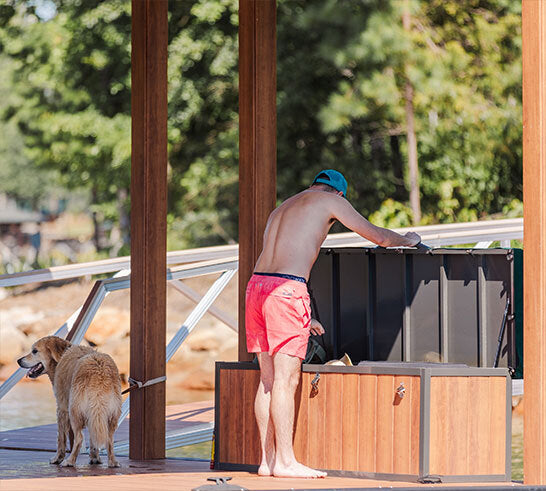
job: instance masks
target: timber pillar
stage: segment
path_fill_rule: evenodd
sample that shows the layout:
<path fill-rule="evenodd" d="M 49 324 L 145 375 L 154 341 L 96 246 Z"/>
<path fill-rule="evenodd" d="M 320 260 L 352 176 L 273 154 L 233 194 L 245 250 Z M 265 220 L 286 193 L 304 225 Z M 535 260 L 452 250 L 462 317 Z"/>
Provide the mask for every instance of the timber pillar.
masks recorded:
<path fill-rule="evenodd" d="M 131 280 L 130 375 L 133 379 L 144 382 L 166 374 L 166 249 L 167 173 L 167 45 L 168 39 L 167 0 L 132 0 L 132 86 L 131 97 L 132 131 L 131 184 Z M 165 382 L 132 391 L 130 402 L 130 458 L 140 460 L 165 458 Z"/>
<path fill-rule="evenodd" d="M 523 0 L 522 13 L 523 105 L 523 174 L 524 196 L 524 399 L 524 483 L 531 485 L 546 485 L 546 392 L 544 388 L 546 381 L 546 2 L 541 0 Z"/>
<path fill-rule="evenodd" d="M 246 286 L 262 248 L 262 239 L 267 219 L 276 204 L 276 0 L 239 0 L 239 357 L 240 361 L 251 360 L 252 356 L 246 351 L 246 332 L 244 326 L 244 307 Z"/>

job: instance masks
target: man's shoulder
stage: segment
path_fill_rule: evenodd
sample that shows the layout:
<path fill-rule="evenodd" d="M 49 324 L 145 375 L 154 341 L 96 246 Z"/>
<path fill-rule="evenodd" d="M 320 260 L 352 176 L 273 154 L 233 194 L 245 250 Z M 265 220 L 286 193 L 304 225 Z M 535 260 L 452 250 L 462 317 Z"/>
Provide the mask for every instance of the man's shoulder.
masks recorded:
<path fill-rule="evenodd" d="M 326 202 L 339 202 L 339 200 L 346 201 L 345 199 L 338 195 L 334 193 L 326 191 L 320 190 L 313 190 L 307 189 L 295 195 L 293 195 L 291 199 L 315 201 Z"/>
<path fill-rule="evenodd" d="M 320 209 L 324 210 L 325 212 L 332 213 L 342 212 L 344 208 L 350 205 L 346 199 L 334 193 L 330 193 L 325 191 L 317 191 L 305 190 L 292 196 L 279 205 L 275 211 L 279 214 L 283 214 L 291 209 L 304 209 L 311 208 L 318 211 Z"/>

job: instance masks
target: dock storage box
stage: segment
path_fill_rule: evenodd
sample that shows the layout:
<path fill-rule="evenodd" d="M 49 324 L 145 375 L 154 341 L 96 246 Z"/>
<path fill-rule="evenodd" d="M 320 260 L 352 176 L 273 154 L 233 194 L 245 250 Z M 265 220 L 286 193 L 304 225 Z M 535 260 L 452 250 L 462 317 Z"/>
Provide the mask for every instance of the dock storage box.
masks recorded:
<path fill-rule="evenodd" d="M 498 366 L 511 368 L 519 379 L 522 375 L 522 263 L 523 251 L 519 249 L 437 249 L 426 251 L 413 249 L 347 248 L 322 249 L 311 271 L 309 286 L 315 300 L 313 304 L 314 317 L 320 320 L 326 331 L 321 341 L 330 359 L 339 359 L 347 352 L 355 364 L 361 360 L 408 361 L 438 361 L 484 367 L 494 367 L 498 351 Z M 501 343 L 498 337 L 504 327 Z"/>
<path fill-rule="evenodd" d="M 401 480 L 413 482 L 427 478 L 444 482 L 510 481 L 511 475 L 511 381 L 507 368 L 479 368 L 453 364 L 369 362 L 362 366 L 349 367 L 314 365 L 303 365 L 301 382 L 296 393 L 296 411 L 294 435 L 294 448 L 297 459 L 305 465 L 326 470 L 335 475 Z M 226 470 L 257 470 L 260 458 L 259 437 L 254 415 L 254 399 L 259 380 L 259 370 L 256 364 L 217 362 L 216 368 L 215 435 L 215 468 Z"/>

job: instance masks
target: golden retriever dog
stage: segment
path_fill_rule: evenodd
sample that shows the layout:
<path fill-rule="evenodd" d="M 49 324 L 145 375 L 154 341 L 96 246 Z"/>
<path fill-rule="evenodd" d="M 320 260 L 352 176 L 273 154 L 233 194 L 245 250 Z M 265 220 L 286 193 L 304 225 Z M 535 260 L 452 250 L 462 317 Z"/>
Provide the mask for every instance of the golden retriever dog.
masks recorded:
<path fill-rule="evenodd" d="M 122 402 L 120 377 L 116 364 L 110 356 L 96 351 L 89 347 L 78 346 L 58 337 L 49 336 L 40 339 L 34 343 L 30 353 L 17 361 L 22 368 L 29 368 L 28 374 L 29 378 L 36 378 L 43 374 L 47 374 L 52 384 L 57 403 L 57 417 L 58 429 L 57 452 L 50 462 L 65 467 L 75 465 L 83 440 L 83 428 L 87 426 L 89 433 L 89 464 L 100 464 L 99 449 L 107 447 L 109 467 L 120 467 L 113 451 L 113 437 L 121 411 Z M 70 456 L 65 459 L 67 435 L 71 441 L 73 437 Z"/>

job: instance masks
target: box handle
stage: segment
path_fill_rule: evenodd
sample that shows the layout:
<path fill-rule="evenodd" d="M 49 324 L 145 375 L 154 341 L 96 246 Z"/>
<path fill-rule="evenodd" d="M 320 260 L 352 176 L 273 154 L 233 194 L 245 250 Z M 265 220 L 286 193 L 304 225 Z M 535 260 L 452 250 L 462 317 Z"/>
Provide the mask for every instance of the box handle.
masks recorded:
<path fill-rule="evenodd" d="M 320 380 L 320 374 L 317 372 L 315 376 L 311 381 L 311 384 L 312 388 L 311 389 L 310 398 L 314 398 L 318 393 L 318 384 Z"/>

